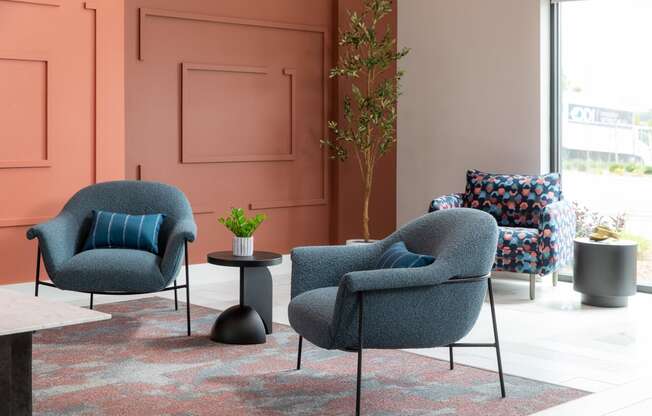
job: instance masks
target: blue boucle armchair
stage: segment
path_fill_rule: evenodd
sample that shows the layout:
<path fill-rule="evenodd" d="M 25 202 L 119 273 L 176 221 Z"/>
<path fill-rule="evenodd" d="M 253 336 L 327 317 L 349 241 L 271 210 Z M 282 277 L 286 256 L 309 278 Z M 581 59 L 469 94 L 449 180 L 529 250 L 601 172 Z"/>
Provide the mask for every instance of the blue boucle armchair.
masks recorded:
<path fill-rule="evenodd" d="M 66 204 L 60 213 L 53 219 L 30 228 L 27 233 L 27 239 L 38 238 L 35 296 L 38 296 L 39 284 L 90 294 L 90 307 L 93 308 L 93 294 L 139 294 L 175 290 L 175 309 L 178 310 L 177 289 L 186 288 L 187 334 L 191 333 L 188 255 L 188 242 L 195 241 L 196 227 L 189 201 L 180 190 L 172 186 L 160 183 L 140 181 L 112 181 L 89 186 L 76 193 Z M 159 233 L 158 246 L 162 248 L 160 256 L 147 251 L 118 248 L 105 248 L 81 251 L 91 225 L 93 210 L 109 211 L 137 215 L 160 213 L 166 216 Z M 185 285 L 177 285 L 176 278 L 185 256 Z M 41 254 L 46 269 L 52 283 L 40 280 L 40 262 Z"/>
<path fill-rule="evenodd" d="M 471 209 L 459 209 L 428 214 L 406 225 L 382 241 L 369 244 L 346 246 L 307 247 L 297 248 L 292 251 L 291 301 L 288 310 L 290 323 L 299 335 L 297 369 L 301 369 L 301 353 L 303 338 L 322 348 L 356 351 L 358 355 L 356 414 L 360 411 L 361 361 L 363 348 L 386 349 L 449 347 L 451 370 L 453 366 L 453 347 L 496 347 L 502 397 L 505 393 L 492 292 L 489 276 L 494 260 L 498 231 L 495 219 L 485 212 Z M 403 241 L 411 252 L 435 256 L 435 262 L 428 266 L 416 268 L 374 269 L 378 259 L 386 248 L 399 241 Z M 479 315 L 488 288 L 494 331 L 494 342 L 479 344 L 458 343 L 473 327 Z"/>

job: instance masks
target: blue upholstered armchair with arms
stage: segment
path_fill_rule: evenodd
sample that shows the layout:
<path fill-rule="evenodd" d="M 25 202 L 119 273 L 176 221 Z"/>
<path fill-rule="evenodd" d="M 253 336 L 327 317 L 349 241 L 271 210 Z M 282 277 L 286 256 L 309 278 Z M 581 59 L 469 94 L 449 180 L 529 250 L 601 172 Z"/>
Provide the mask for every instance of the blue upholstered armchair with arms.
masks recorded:
<path fill-rule="evenodd" d="M 178 309 L 177 289 L 185 288 L 187 301 L 187 331 L 190 336 L 190 328 L 188 251 L 187 243 L 195 240 L 197 230 L 193 217 L 191 206 L 184 194 L 175 187 L 159 183 L 140 181 L 114 181 L 89 186 L 76 193 L 66 204 L 60 213 L 50 221 L 32 227 L 27 233 L 27 239 L 38 239 L 35 295 L 38 296 L 39 285 L 53 286 L 61 289 L 89 293 L 91 297 L 91 309 L 93 305 L 93 294 L 139 294 L 175 290 L 175 309 Z M 83 251 L 84 243 L 89 234 L 94 210 L 108 211 L 133 215 L 162 214 L 166 216 L 160 227 L 158 238 L 159 254 L 148 251 L 123 248 L 102 248 Z M 184 285 L 177 285 L 176 277 L 184 257 L 186 261 L 186 281 Z M 42 254 L 45 267 L 52 282 L 40 281 L 40 258 Z"/>
<path fill-rule="evenodd" d="M 493 270 L 530 274 L 530 298 L 535 299 L 535 289 L 536 277 L 553 273 L 553 285 L 557 283 L 558 271 L 572 260 L 576 218 L 571 204 L 563 199 L 560 174 L 554 173 L 537 176 L 492 174 L 470 169 L 467 173 L 466 192 L 447 195 L 434 199 L 429 206 L 429 212 L 434 212 L 463 207 L 481 210 L 491 214 L 499 224 L 499 236 Z"/>
<path fill-rule="evenodd" d="M 288 311 L 291 325 L 300 335 L 297 368 L 301 367 L 301 353 L 303 338 L 320 347 L 327 349 L 352 350 L 358 352 L 358 376 L 356 410 L 358 415 L 360 410 L 361 359 L 363 348 L 380 349 L 450 347 L 452 369 L 452 351 L 455 346 L 471 346 L 496 347 L 498 354 L 501 388 L 504 393 L 492 292 L 490 294 L 495 340 L 489 344 L 455 344 L 472 329 L 479 315 L 488 286 L 488 277 L 493 263 L 498 232 L 495 220 L 489 215 L 478 210 L 462 209 L 438 212 L 426 215 L 406 225 L 382 241 L 362 245 L 295 248 L 292 252 L 291 300 Z M 403 241 L 411 252 L 434 256 L 436 260 L 428 266 L 413 268 L 376 269 L 377 262 L 385 250 L 398 241 Z"/>

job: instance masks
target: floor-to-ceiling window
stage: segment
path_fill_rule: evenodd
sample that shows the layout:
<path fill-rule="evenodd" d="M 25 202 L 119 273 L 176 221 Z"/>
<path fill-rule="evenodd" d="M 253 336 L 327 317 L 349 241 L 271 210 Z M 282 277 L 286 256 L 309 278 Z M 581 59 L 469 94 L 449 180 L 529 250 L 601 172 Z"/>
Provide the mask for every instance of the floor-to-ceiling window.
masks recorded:
<path fill-rule="evenodd" d="M 557 130 L 556 139 L 565 196 L 578 204 L 579 220 L 587 229 L 599 221 L 623 228 L 622 237 L 639 242 L 638 280 L 640 285 L 652 285 L 652 0 L 579 0 L 575 1 L 561 1 L 556 5 L 558 21 L 555 32 L 558 37 L 553 44 L 553 59 L 558 56 L 556 83 L 558 100 L 555 113 Z"/>

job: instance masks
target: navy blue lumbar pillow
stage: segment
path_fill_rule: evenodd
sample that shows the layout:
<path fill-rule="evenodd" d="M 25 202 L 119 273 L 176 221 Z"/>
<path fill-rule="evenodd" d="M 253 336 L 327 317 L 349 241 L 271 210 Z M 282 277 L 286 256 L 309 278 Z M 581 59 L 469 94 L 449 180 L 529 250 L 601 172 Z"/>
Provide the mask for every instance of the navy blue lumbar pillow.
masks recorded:
<path fill-rule="evenodd" d="M 158 255 L 158 238 L 161 225 L 164 219 L 165 215 L 161 214 L 139 215 L 133 215 L 94 210 L 92 223 L 89 234 L 85 243 L 83 250 L 89 250 L 99 248 L 127 248 L 148 251 Z"/>
<path fill-rule="evenodd" d="M 410 268 L 421 267 L 429 265 L 435 261 L 434 257 L 427 255 L 422 255 L 410 252 L 407 248 L 404 242 L 401 241 L 394 244 L 384 251 L 377 263 L 376 268 L 380 269 L 389 268 Z"/>

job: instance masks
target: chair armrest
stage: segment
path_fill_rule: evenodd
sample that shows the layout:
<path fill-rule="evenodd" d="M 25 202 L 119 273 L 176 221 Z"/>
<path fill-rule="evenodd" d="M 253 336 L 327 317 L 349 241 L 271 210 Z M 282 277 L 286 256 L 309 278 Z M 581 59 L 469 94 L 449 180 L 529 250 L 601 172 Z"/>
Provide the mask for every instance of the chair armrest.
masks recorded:
<path fill-rule="evenodd" d="M 411 268 L 381 269 L 351 272 L 346 274 L 342 279 L 341 286 L 351 293 L 359 292 L 383 290 L 389 290 L 438 285 L 445 282 L 454 277 L 454 269 L 448 266 L 447 262 L 442 260 L 433 262 L 430 266 Z"/>
<path fill-rule="evenodd" d="M 30 240 L 36 238 L 38 239 L 44 262 L 47 271 L 51 278 L 55 275 L 62 265 L 64 263 L 75 255 L 78 247 L 82 244 L 81 225 L 81 221 L 68 212 L 63 212 L 54 218 L 46 222 L 34 226 L 27 230 L 26 236 Z"/>
<path fill-rule="evenodd" d="M 430 204 L 428 212 L 433 212 L 442 210 L 447 209 L 464 207 L 464 193 L 455 193 L 448 195 L 442 196 L 432 200 Z"/>
<path fill-rule="evenodd" d="M 161 272 L 165 278 L 172 280 L 178 272 L 181 264 L 181 260 L 184 254 L 184 247 L 185 241 L 192 242 L 196 239 L 197 227 L 192 217 L 178 221 L 174 226 L 168 237 L 167 242 L 161 263 Z"/>
<path fill-rule="evenodd" d="M 382 245 L 379 241 L 375 243 L 344 246 L 325 246 L 301 247 L 293 249 L 291 253 L 292 264 L 291 293 L 292 298 L 306 291 L 329 286 L 338 286 L 343 275 L 353 271 L 371 269 L 382 252 Z"/>
<path fill-rule="evenodd" d="M 541 274 L 547 274 L 557 270 L 570 262 L 573 256 L 573 242 L 575 237 L 576 227 L 576 218 L 575 213 L 570 202 L 562 200 L 546 206 L 542 211 L 539 226 L 539 236 L 538 249 L 539 253 L 538 264 L 538 268 Z"/>

